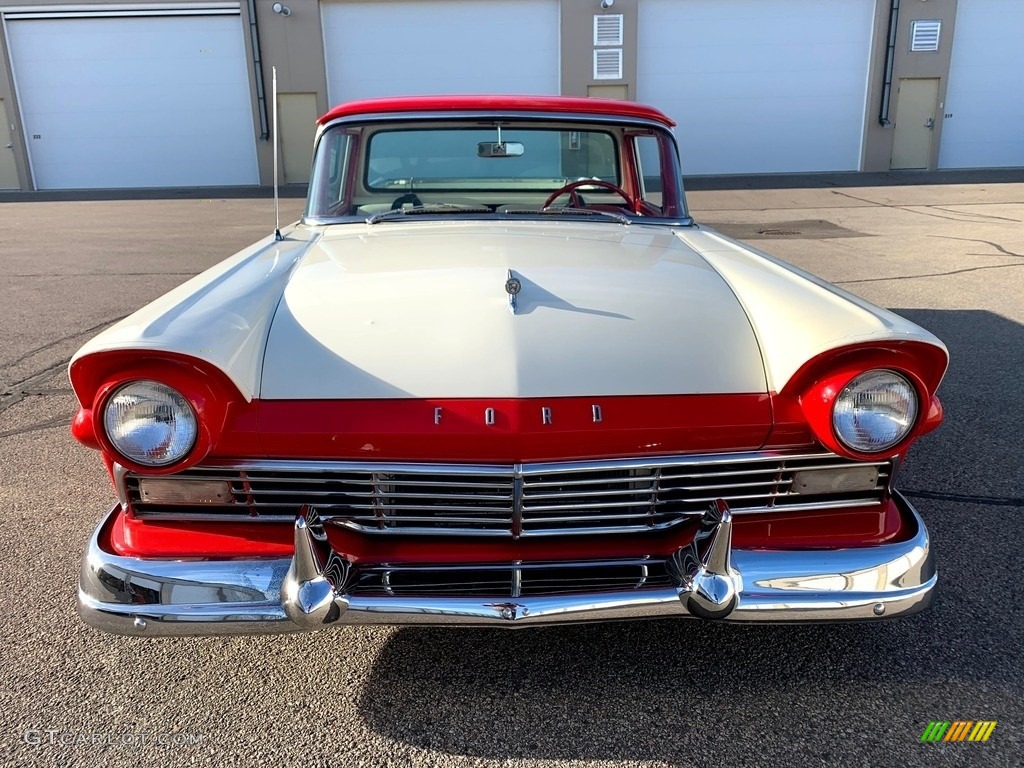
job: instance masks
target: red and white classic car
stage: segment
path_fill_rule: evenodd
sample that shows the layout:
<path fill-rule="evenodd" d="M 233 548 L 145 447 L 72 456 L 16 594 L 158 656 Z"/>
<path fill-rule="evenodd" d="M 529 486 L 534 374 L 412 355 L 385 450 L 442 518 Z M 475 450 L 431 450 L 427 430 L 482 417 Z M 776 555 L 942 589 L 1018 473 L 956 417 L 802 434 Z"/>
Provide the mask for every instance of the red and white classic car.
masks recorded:
<path fill-rule="evenodd" d="M 573 98 L 460 96 L 373 100 L 338 106 L 320 119 L 308 206 L 300 222 L 215 266 L 102 333 L 76 353 L 69 371 L 79 403 L 72 434 L 102 454 L 119 500 L 96 530 L 84 558 L 78 603 L 85 622 L 108 632 L 148 636 L 301 631 L 350 624 L 468 624 L 516 627 L 561 622 L 679 616 L 736 621 L 833 621 L 899 617 L 926 607 L 937 582 L 926 527 L 891 483 L 909 444 L 943 419 L 936 391 L 948 362 L 945 347 L 924 329 L 784 263 L 694 223 L 687 213 L 672 121 L 658 110 L 633 103 Z"/>

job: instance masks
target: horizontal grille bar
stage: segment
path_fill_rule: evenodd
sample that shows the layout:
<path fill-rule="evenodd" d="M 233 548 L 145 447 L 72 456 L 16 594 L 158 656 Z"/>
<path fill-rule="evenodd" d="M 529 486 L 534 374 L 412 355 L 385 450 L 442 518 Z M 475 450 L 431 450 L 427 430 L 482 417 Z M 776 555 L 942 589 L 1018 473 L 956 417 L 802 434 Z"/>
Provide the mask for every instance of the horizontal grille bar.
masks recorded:
<path fill-rule="evenodd" d="M 495 466 L 483 465 L 377 464 L 361 462 L 252 461 L 191 468 L 175 475 L 151 478 L 119 470 L 125 501 L 141 516 L 159 516 L 164 519 L 224 519 L 293 520 L 303 505 L 315 507 L 323 519 L 358 530 L 381 533 L 531 536 L 594 532 L 626 532 L 663 529 L 702 514 L 712 501 L 723 498 L 737 515 L 809 509 L 861 507 L 883 503 L 895 461 L 857 462 L 831 454 L 794 454 L 763 452 L 616 460 Z M 835 491 L 805 479 L 821 472 L 840 473 L 856 470 L 857 481 L 845 484 L 854 490 Z M 208 498 L 190 499 L 187 489 L 170 494 L 159 482 L 197 480 Z M 797 472 L 805 480 L 799 489 L 793 483 Z"/>
<path fill-rule="evenodd" d="M 493 565 L 415 566 L 378 566 L 360 568 L 352 584 L 346 586 L 346 593 L 357 596 L 439 596 L 450 595 L 504 598 L 543 595 L 593 593 L 628 590 L 657 589 L 675 586 L 664 559 L 633 558 L 621 560 L 547 563 L 517 563 Z"/>

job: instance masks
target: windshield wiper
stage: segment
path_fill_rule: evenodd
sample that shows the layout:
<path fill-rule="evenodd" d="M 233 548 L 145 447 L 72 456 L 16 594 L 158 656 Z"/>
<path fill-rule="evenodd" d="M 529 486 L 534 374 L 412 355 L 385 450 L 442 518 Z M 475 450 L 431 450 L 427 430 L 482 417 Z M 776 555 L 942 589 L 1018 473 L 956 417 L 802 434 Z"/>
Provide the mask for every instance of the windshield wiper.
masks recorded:
<path fill-rule="evenodd" d="M 590 209 L 574 208 L 548 208 L 546 209 L 507 209 L 501 212 L 504 214 L 519 215 L 561 215 L 566 214 L 570 215 L 601 216 L 611 218 L 624 225 L 629 225 L 632 221 L 624 214 L 607 211 Z"/>
<path fill-rule="evenodd" d="M 444 213 L 492 213 L 491 209 L 484 206 L 473 206 L 450 203 L 428 203 L 422 205 L 406 207 L 376 213 L 365 220 L 367 224 L 375 224 L 382 221 L 399 218 L 409 215 Z"/>

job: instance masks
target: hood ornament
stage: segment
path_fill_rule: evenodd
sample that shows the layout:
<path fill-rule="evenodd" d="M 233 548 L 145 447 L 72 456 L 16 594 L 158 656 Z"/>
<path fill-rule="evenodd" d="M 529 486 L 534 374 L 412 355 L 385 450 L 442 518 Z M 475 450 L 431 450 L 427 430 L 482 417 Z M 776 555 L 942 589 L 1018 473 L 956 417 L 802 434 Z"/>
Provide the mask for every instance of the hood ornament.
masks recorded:
<path fill-rule="evenodd" d="M 522 288 L 522 284 L 520 280 L 516 278 L 511 270 L 507 271 L 507 279 L 505 285 L 505 290 L 509 297 L 509 307 L 512 314 L 515 315 L 517 307 L 517 296 L 520 292 Z"/>

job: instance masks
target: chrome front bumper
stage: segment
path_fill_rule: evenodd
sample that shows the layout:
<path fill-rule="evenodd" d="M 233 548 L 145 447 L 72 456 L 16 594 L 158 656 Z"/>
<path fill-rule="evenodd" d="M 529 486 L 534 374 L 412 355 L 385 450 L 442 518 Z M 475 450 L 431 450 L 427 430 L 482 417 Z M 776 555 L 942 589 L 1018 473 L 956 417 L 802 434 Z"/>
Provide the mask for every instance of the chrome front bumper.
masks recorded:
<path fill-rule="evenodd" d="M 721 501 L 706 512 L 693 543 L 674 554 L 668 562 L 676 587 L 582 594 L 495 598 L 368 596 L 346 594 L 348 562 L 332 555 L 316 519 L 296 521 L 296 551 L 293 559 L 211 560 L 149 560 L 116 555 L 101 548 L 100 533 L 116 512 L 116 507 L 95 531 L 83 560 L 79 591 L 79 613 L 87 624 L 113 634 L 145 636 L 252 634 L 310 631 L 341 625 L 376 624 L 462 625 L 516 627 L 572 622 L 691 616 L 741 622 L 825 622 L 890 618 L 914 613 L 928 606 L 937 579 L 927 532 L 921 518 L 906 499 L 897 493 L 895 498 L 914 533 L 905 541 L 877 546 L 825 551 L 733 550 L 731 543 L 732 516 Z"/>

